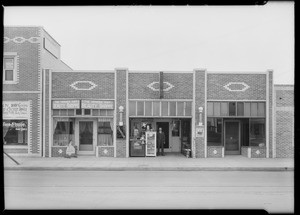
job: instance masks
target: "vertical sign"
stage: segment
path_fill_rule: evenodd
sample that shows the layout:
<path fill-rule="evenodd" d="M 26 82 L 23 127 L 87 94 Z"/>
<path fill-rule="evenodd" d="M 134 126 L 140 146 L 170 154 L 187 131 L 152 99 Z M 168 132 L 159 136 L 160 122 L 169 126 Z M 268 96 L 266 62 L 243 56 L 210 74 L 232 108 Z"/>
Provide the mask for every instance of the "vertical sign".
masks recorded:
<path fill-rule="evenodd" d="M 156 132 L 145 132 L 146 136 L 146 156 L 156 156 Z"/>
<path fill-rule="evenodd" d="M 159 89 L 160 95 L 160 99 L 163 99 L 163 72 L 160 72 L 159 75 L 159 81 L 160 91 Z"/>

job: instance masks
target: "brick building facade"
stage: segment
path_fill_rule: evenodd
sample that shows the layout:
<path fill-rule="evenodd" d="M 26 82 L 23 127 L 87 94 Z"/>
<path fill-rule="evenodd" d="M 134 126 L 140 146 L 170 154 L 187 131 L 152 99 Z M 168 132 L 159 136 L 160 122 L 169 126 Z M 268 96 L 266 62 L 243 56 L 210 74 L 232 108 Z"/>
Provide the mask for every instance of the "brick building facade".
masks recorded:
<path fill-rule="evenodd" d="M 294 141 L 294 131 L 293 86 L 273 85 L 273 71 L 250 73 L 233 73 L 211 72 L 201 68 L 183 72 L 171 71 L 132 71 L 122 67 L 111 71 L 74 71 L 60 60 L 60 45 L 41 27 L 20 28 L 5 28 L 4 43 L 5 50 L 4 56 L 13 56 L 17 72 L 13 82 L 3 83 L 4 91 L 3 103 L 7 102 L 7 110 L 17 104 L 8 102 L 24 101 L 28 111 L 13 119 L 25 130 L 20 123 L 20 119 L 28 123 L 28 145 L 6 145 L 4 149 L 9 152 L 34 154 L 46 157 L 65 156 L 67 143 L 73 142 L 79 155 L 91 154 L 98 157 L 122 157 L 145 156 L 149 146 L 147 137 L 149 130 L 156 132 L 160 126 L 166 137 L 165 152 L 181 153 L 196 158 L 223 157 L 230 155 L 240 155 L 253 158 L 293 157 Z M 5 119 L 6 126 L 12 126 L 11 115 L 7 115 Z M 9 72 L 3 74 L 9 78 Z M 12 66 L 8 60 L 7 67 Z"/>
<path fill-rule="evenodd" d="M 38 26 L 28 27 L 20 27 L 17 26 L 13 27 L 4 27 L 3 78 L 3 134 L 4 150 L 8 153 L 29 154 L 39 156 L 43 156 L 42 131 L 43 133 L 42 122 L 43 107 L 42 86 L 42 72 L 45 68 L 68 70 L 73 70 L 59 59 L 60 46 L 43 28 Z"/>

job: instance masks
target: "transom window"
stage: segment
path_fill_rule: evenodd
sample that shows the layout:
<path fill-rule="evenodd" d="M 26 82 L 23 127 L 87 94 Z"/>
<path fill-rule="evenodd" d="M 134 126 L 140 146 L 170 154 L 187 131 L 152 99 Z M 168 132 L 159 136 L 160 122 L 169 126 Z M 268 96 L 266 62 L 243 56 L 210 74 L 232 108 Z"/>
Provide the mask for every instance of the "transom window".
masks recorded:
<path fill-rule="evenodd" d="M 154 100 L 152 101 L 129 101 L 129 115 L 133 117 L 139 116 L 156 117 L 164 116 L 165 117 L 172 117 L 176 116 L 185 117 L 191 117 L 192 113 L 192 101 L 160 101 Z"/>
<path fill-rule="evenodd" d="M 265 102 L 207 102 L 207 116 L 213 116 L 217 117 L 221 116 L 228 117 L 234 116 L 243 117 L 265 117 L 266 113 L 265 106 Z"/>

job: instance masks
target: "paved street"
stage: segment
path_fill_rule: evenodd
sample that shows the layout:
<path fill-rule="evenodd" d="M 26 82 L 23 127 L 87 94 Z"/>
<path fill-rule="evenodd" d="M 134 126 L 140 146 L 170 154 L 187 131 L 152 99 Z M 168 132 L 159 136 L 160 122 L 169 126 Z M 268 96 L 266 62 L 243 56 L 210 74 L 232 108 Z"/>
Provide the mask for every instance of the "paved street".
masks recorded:
<path fill-rule="evenodd" d="M 10 209 L 128 209 L 141 209 L 145 208 L 152 209 L 245 209 L 258 209 L 263 208 L 270 212 L 293 212 L 294 191 L 293 176 L 293 171 L 268 172 L 232 171 L 156 171 L 42 171 L 5 171 L 4 179 L 5 187 L 5 208 Z"/>

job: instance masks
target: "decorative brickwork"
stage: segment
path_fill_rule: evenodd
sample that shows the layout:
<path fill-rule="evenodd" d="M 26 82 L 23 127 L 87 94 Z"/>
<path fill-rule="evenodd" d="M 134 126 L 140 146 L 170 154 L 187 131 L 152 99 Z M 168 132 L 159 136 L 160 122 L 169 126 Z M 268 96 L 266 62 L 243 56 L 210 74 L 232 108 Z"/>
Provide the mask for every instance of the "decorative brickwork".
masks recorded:
<path fill-rule="evenodd" d="M 95 149 L 98 150 L 98 157 L 114 157 L 114 147 L 103 146 L 99 147 L 99 146 Z"/>
<path fill-rule="evenodd" d="M 256 147 L 251 147 L 251 158 L 266 158 L 266 148 Z"/>
<path fill-rule="evenodd" d="M 266 74 L 229 74 L 207 73 L 207 99 L 216 100 L 262 100 L 266 99 Z M 234 91 L 230 91 L 224 87 L 230 84 L 235 82 L 244 84 L 241 89 L 236 86 L 230 86 Z M 242 89 L 246 88 L 245 86 L 249 86 L 243 92 Z"/>
<path fill-rule="evenodd" d="M 53 83 L 52 92 L 52 98 L 85 98 L 106 99 L 114 99 L 114 73 L 108 73 L 98 72 L 100 73 L 92 72 L 54 72 L 52 76 Z M 75 84 L 77 82 L 82 83 L 82 81 L 89 82 L 93 82 L 96 86 L 89 90 L 79 90 L 72 87 L 72 84 Z M 78 86 L 78 88 L 90 88 L 90 83 L 89 86 Z"/>
<path fill-rule="evenodd" d="M 269 158 L 272 158 L 273 156 L 273 123 L 273 108 L 274 110 L 273 103 L 273 71 L 268 71 L 269 81 L 269 89 L 266 90 L 269 90 L 269 122 Z"/>
<path fill-rule="evenodd" d="M 129 73 L 129 99 L 159 99 L 159 90 L 154 90 L 151 88 L 159 89 L 159 73 Z M 164 91 L 164 99 L 192 99 L 193 95 L 193 73 L 163 73 L 164 89 L 169 89 Z"/>
<path fill-rule="evenodd" d="M 207 149 L 207 157 L 222 158 L 223 156 L 223 146 L 208 146 Z"/>
<path fill-rule="evenodd" d="M 39 27 L 4 27 L 4 37 L 9 38 L 5 44 L 4 42 L 4 52 L 16 52 L 18 57 L 18 83 L 14 84 L 3 84 L 3 91 L 37 91 L 39 82 L 39 69 L 38 65 L 39 61 L 38 55 L 39 51 L 40 43 L 32 43 L 26 40 L 34 37 L 39 37 Z M 16 43 L 13 39 L 17 38 L 17 37 L 27 39 L 21 43 Z"/>
<path fill-rule="evenodd" d="M 66 156 L 66 152 L 67 146 L 54 146 L 56 147 L 51 147 L 52 153 L 52 157 L 64 157 Z M 77 155 L 77 146 L 74 146 L 76 155 Z"/>

